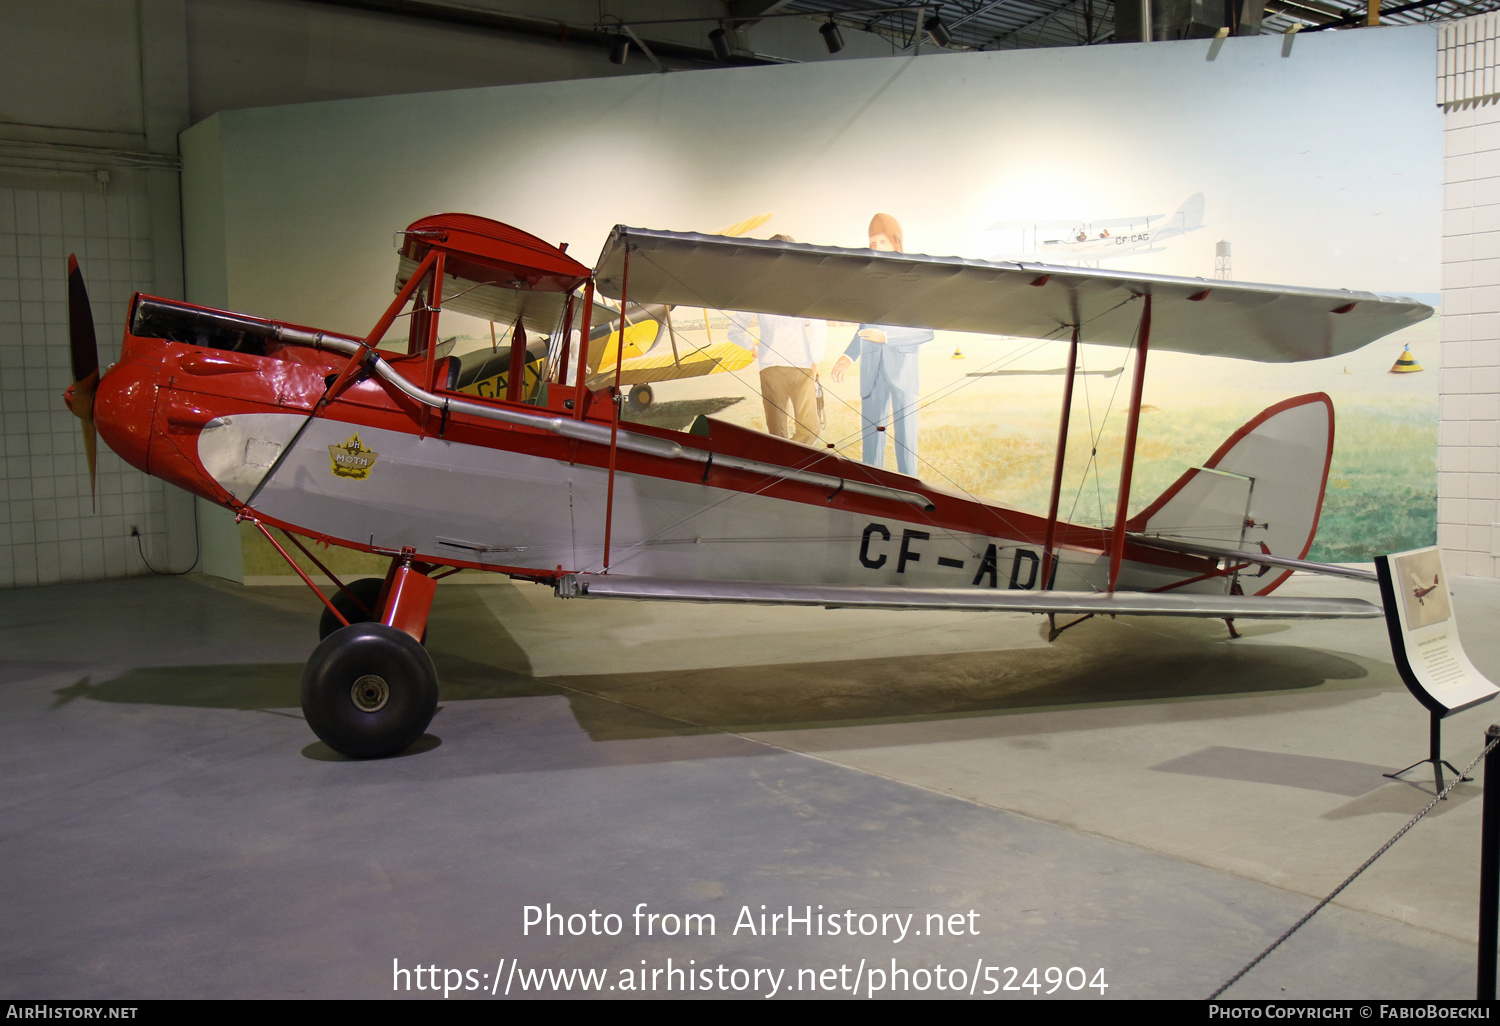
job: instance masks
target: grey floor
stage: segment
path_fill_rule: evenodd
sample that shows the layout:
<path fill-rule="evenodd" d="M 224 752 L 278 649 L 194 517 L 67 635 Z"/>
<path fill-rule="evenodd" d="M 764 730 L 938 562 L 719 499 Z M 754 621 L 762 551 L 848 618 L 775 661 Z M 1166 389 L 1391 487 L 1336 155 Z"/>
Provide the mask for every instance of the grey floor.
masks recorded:
<path fill-rule="evenodd" d="M 1039 618 L 1011 615 L 782 610 L 555 599 L 540 586 L 451 582 L 441 586 L 428 641 L 444 685 L 430 733 L 401 758 L 345 761 L 312 737 L 297 708 L 301 666 L 314 643 L 318 602 L 301 588 L 243 588 L 196 576 L 0 591 L 0 997 L 388 997 L 412 968 L 397 996 L 432 997 L 430 966 L 464 998 L 559 992 L 525 987 L 537 970 L 603 970 L 602 997 L 710 984 L 751 996 L 837 996 L 883 983 L 911 996 L 957 996 L 942 987 L 1031 999 L 1027 976 L 1065 996 L 1141 997 L 1206 998 L 1431 800 L 1430 774 L 1393 782 L 1380 775 L 1426 755 L 1427 718 L 1395 677 L 1381 622 L 1249 626 L 1237 642 L 1216 621 L 1092 620 L 1047 645 Z M 1227 993 L 1228 998 L 1473 996 L 1480 785 L 1463 784 L 1328 908 Z M 1460 580 L 1457 611 L 1474 662 L 1500 680 L 1500 585 Z M 524 925 L 528 905 L 562 914 L 619 914 L 619 935 L 560 935 Z M 1498 705 L 1449 719 L 1445 754 L 1462 767 L 1477 753 Z M 761 934 L 765 914 L 812 906 L 824 935 Z M 688 913 L 713 917 L 714 935 L 662 935 Z M 1302 593 L 1364 595 L 1358 583 L 1295 580 Z M 830 936 L 833 917 L 887 934 Z M 665 917 L 638 936 L 634 910 Z"/>

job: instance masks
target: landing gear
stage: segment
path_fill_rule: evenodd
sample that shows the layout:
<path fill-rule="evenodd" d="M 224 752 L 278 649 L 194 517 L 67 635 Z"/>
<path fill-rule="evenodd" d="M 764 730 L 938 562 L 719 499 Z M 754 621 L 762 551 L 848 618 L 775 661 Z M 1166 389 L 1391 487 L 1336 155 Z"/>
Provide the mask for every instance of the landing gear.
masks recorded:
<path fill-rule="evenodd" d="M 438 691 L 437 674 L 425 649 L 406 631 L 378 623 L 355 623 L 329 634 L 313 652 L 304 671 L 301 693 L 303 712 L 310 727 L 320 739 L 340 753 L 356 758 L 376 758 L 400 753 L 423 735 L 436 710 Z"/>
<path fill-rule="evenodd" d="M 643 383 L 632 387 L 627 397 L 627 402 L 630 408 L 637 411 L 643 411 L 651 407 L 654 403 L 654 391 L 649 384 Z"/>
<path fill-rule="evenodd" d="M 345 590 L 338 591 L 331 598 L 332 605 L 352 624 L 381 620 L 379 600 L 384 581 L 379 578 L 364 578 L 350 582 Z M 325 607 L 319 623 L 319 639 L 324 639 L 344 626 L 333 613 Z"/>
<path fill-rule="evenodd" d="M 325 611 L 321 626 L 322 640 L 309 659 L 303 674 L 301 697 L 305 718 L 316 735 L 333 749 L 355 758 L 375 758 L 400 753 L 423 735 L 437 708 L 438 684 L 436 670 L 423 645 L 436 582 L 426 574 L 433 568 L 415 561 L 409 549 L 393 559 L 385 579 L 356 579 L 330 601 L 351 623 L 343 627 L 332 611 Z"/>
<path fill-rule="evenodd" d="M 424 733 L 436 711 L 438 695 L 437 672 L 423 645 L 437 581 L 429 575 L 437 566 L 416 561 L 414 549 L 405 547 L 392 558 L 385 579 L 368 578 L 353 581 L 331 598 L 325 596 L 258 519 L 243 513 L 326 606 L 320 625 L 321 641 L 307 662 L 301 684 L 301 704 L 307 724 L 325 744 L 352 758 L 375 758 L 397 754 L 412 745 Z M 328 576 L 333 576 L 290 532 L 286 536 Z M 347 626 L 339 623 L 339 615 L 350 621 Z"/>

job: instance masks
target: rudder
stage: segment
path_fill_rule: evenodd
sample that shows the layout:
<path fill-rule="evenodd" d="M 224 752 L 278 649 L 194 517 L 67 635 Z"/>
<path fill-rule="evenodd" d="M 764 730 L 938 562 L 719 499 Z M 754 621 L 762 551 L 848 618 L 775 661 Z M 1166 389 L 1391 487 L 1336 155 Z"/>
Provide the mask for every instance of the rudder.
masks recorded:
<path fill-rule="evenodd" d="M 1126 524 L 1129 531 L 1188 544 L 1261 552 L 1304 559 L 1312 546 L 1321 512 L 1334 441 L 1334 416 L 1331 398 L 1323 393 L 1312 393 L 1283 401 L 1263 411 L 1231 435 L 1202 466 L 1189 469 L 1158 498 Z M 1258 578 L 1256 594 L 1268 594 L 1292 573 L 1284 570 L 1268 581 Z"/>

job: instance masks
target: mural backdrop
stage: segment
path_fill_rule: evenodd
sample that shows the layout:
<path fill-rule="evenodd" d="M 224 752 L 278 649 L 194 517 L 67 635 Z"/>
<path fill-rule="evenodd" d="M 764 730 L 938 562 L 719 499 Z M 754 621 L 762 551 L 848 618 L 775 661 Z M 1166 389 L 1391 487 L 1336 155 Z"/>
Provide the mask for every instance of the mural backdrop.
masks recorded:
<path fill-rule="evenodd" d="M 184 136 L 190 299 L 319 327 L 365 333 L 393 295 L 395 232 L 427 213 L 462 210 L 517 225 L 591 262 L 614 223 L 980 258 L 1024 259 L 1170 274 L 1385 292 L 1437 303 L 1441 201 L 1441 118 L 1433 99 L 1433 31 L 1419 27 L 1310 35 L 940 56 L 684 73 L 358 100 L 220 114 Z M 1061 396 L 1066 341 L 788 322 L 725 311 L 675 309 L 672 323 L 680 355 L 714 346 L 720 372 L 652 384 L 651 405 L 630 416 L 677 427 L 704 413 L 780 432 L 1020 508 L 1044 513 Z M 1265 406 L 1297 393 L 1325 391 L 1335 400 L 1338 439 L 1315 559 L 1354 560 L 1434 542 L 1438 317 L 1346 357 L 1289 367 L 1157 352 L 1150 357 L 1133 512 Z M 1124 350 L 1084 347 L 1062 510 L 1077 522 L 1104 523 L 1112 516 L 1128 382 Z M 459 351 L 491 347 L 488 324 L 476 321 L 449 330 Z M 245 544 L 247 575 L 283 572 L 258 542 Z M 671 354 L 665 331 L 651 355 Z"/>

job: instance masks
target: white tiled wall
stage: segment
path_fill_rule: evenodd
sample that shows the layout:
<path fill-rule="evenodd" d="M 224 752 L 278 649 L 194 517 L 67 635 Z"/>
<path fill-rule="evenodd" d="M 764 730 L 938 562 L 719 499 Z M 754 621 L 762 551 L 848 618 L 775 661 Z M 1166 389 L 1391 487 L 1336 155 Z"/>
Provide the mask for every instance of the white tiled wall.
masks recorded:
<path fill-rule="evenodd" d="M 106 188 L 83 176 L 60 180 L 56 188 L 0 187 L 0 422 L 3 426 L 4 456 L 0 463 L 0 588 L 147 573 L 130 528 L 137 527 L 145 557 L 159 566 L 166 551 L 163 485 L 123 463 L 101 442 L 98 447 L 97 512 L 93 508 L 79 423 L 62 402 L 61 393 L 71 382 L 66 294 L 67 255 L 76 253 L 88 287 L 98 337 L 101 368 L 117 359 L 128 301 L 135 290 L 151 291 L 150 217 L 144 189 L 132 190 L 129 175 L 117 175 Z"/>
<path fill-rule="evenodd" d="M 1438 473 L 1438 541 L 1447 554 L 1449 572 L 1494 578 L 1500 553 L 1500 421 L 1500 107 L 1496 69 L 1500 16 L 1490 14 L 1445 24 L 1439 29 L 1438 100 L 1445 112 L 1445 146 L 1441 348 L 1441 394 Z"/>

